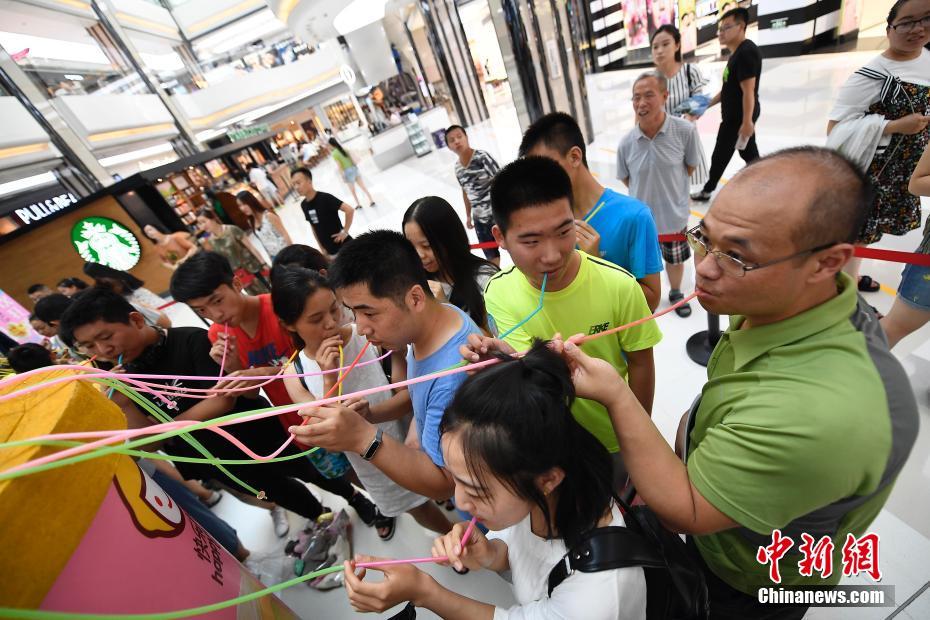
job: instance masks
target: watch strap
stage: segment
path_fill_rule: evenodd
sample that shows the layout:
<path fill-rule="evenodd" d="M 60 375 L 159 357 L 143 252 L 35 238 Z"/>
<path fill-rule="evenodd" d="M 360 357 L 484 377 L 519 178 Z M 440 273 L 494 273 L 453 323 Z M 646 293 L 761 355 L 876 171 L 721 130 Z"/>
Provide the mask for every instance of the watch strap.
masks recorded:
<path fill-rule="evenodd" d="M 382 429 L 378 426 L 375 436 L 365 452 L 359 456 L 369 462 L 374 456 L 382 444 L 382 439 L 383 433 Z"/>

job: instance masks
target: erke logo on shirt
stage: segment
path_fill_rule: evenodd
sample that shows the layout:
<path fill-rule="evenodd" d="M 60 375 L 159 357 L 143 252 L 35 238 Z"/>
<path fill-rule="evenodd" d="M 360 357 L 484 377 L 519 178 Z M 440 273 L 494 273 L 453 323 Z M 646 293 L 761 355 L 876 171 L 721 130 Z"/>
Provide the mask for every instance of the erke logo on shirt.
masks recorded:
<path fill-rule="evenodd" d="M 588 335 L 592 335 L 606 331 L 609 327 L 610 323 L 608 322 L 603 323 L 591 326 L 589 330 Z"/>

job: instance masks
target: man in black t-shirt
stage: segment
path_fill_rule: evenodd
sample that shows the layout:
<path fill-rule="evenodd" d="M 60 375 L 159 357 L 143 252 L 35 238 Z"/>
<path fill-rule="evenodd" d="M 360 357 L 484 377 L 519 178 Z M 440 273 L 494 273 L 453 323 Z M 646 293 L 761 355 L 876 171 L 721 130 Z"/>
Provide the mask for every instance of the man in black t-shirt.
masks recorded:
<path fill-rule="evenodd" d="M 318 191 L 314 188 L 311 171 L 307 168 L 301 167 L 293 171 L 291 177 L 293 187 L 303 198 L 301 206 L 304 216 L 311 226 L 315 238 L 319 247 L 331 258 L 337 254 L 343 243 L 353 238 L 347 233 L 352 224 L 354 213 L 354 208 L 330 194 Z M 345 213 L 345 225 L 340 221 L 339 214 L 340 210 Z"/>
<path fill-rule="evenodd" d="M 748 164 L 759 157 L 755 136 L 755 123 L 760 113 L 759 94 L 759 82 L 762 65 L 761 53 L 755 43 L 746 38 L 749 16 L 748 9 L 736 8 L 726 13 L 719 21 L 718 33 L 721 46 L 730 50 L 730 56 L 723 74 L 722 90 L 712 99 L 710 105 L 721 104 L 721 121 L 712 157 L 708 180 L 700 192 L 692 195 L 693 200 L 705 201 L 709 200 L 732 157 L 734 150 L 738 150 L 742 159 Z"/>

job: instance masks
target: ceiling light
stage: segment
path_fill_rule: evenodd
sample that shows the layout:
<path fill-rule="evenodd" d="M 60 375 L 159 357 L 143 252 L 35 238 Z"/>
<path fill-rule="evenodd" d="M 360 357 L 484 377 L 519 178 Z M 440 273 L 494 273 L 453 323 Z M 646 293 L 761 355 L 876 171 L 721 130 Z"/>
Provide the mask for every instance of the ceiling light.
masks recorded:
<path fill-rule="evenodd" d="M 66 79 L 76 81 L 83 81 L 84 79 L 85 78 L 81 75 L 73 74 L 65 74 L 64 77 Z"/>
<path fill-rule="evenodd" d="M 56 176 L 51 172 L 46 172 L 40 174 L 31 176 L 5 183 L 0 183 L 0 196 L 15 193 L 32 188 L 50 184 L 57 182 Z"/>
<path fill-rule="evenodd" d="M 99 162 L 103 167 L 109 167 L 127 162 L 136 161 L 141 159 L 173 150 L 171 143 L 162 143 L 154 146 L 136 150 L 100 159 Z"/>
<path fill-rule="evenodd" d="M 354 0 L 333 19 L 333 26 L 340 35 L 345 35 L 383 19 L 385 15 L 386 0 Z"/>

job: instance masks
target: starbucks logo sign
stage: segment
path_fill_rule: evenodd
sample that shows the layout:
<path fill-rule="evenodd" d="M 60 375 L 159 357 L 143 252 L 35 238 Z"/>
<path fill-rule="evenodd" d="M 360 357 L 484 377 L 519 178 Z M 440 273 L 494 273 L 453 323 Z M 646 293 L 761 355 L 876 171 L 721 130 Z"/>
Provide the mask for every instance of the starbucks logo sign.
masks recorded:
<path fill-rule="evenodd" d="M 128 228 L 110 218 L 94 216 L 81 219 L 73 227 L 71 233 L 72 243 L 82 259 L 88 262 L 96 262 L 120 270 L 129 270 L 138 263 L 141 255 L 141 249 L 137 238 Z"/>

